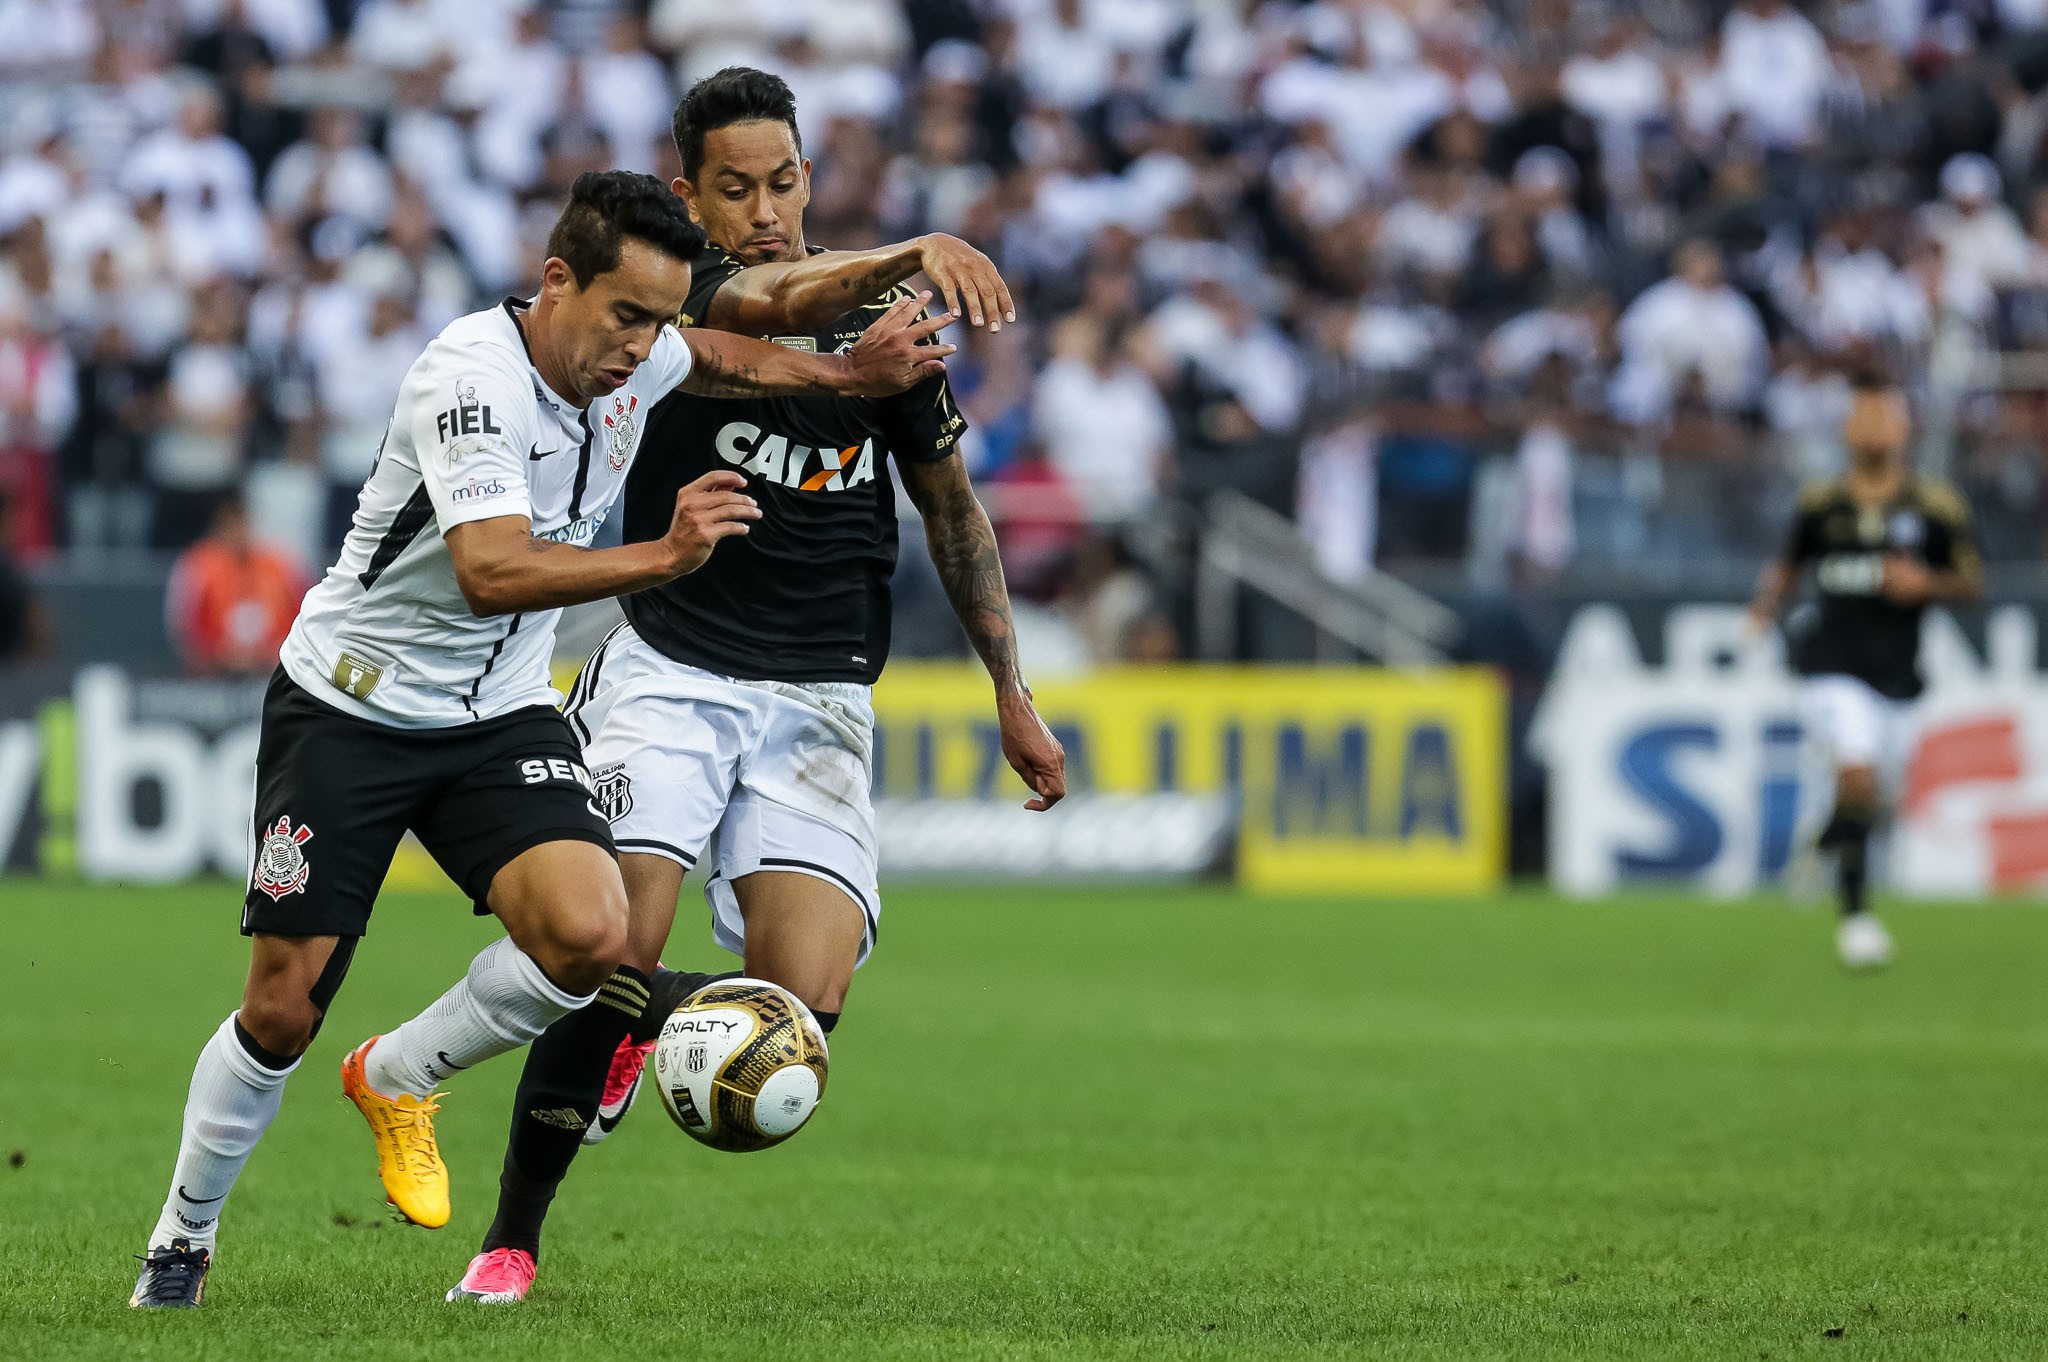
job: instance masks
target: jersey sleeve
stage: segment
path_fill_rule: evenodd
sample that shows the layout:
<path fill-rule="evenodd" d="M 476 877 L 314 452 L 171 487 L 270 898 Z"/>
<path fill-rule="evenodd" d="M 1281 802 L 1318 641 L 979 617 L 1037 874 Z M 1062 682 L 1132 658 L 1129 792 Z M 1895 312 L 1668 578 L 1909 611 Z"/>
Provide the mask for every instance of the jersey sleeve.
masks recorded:
<path fill-rule="evenodd" d="M 1969 582 L 1982 583 L 1982 562 L 1968 505 L 1960 494 L 1945 484 L 1929 484 L 1923 487 L 1921 500 L 1930 525 L 1925 555 L 1930 568 L 1952 570 Z"/>
<path fill-rule="evenodd" d="M 968 426 L 952 396 L 947 375 L 940 373 L 889 399 L 881 414 L 880 424 L 891 453 L 902 462 L 935 462 L 957 453 L 959 440 Z"/>
<path fill-rule="evenodd" d="M 1821 533 L 1825 504 L 1830 492 L 1826 484 L 1809 487 L 1802 492 L 1781 552 L 1781 559 L 1795 570 L 1820 555 L 1822 542 Z"/>
<path fill-rule="evenodd" d="M 437 522 L 443 534 L 459 524 L 508 516 L 532 516 L 527 476 L 528 448 L 534 434 L 532 381 L 488 354 L 479 355 L 436 344 L 417 364 L 406 385 L 412 441 Z"/>
<path fill-rule="evenodd" d="M 692 264 L 692 285 L 681 313 L 676 320 L 676 327 L 685 328 L 699 325 L 712 299 L 722 286 L 744 267 L 737 259 L 716 246 L 705 249 Z"/>
<path fill-rule="evenodd" d="M 687 377 L 693 365 L 693 353 L 675 326 L 665 326 L 660 331 L 646 364 L 654 375 L 653 385 L 657 400 L 681 384 Z"/>
<path fill-rule="evenodd" d="M 949 376 L 943 372 L 883 401 L 880 423 L 891 452 L 899 461 L 912 463 L 937 462 L 958 452 L 959 441 L 968 426 L 950 391 Z M 931 316 L 928 307 L 920 315 L 921 320 Z M 904 296 L 900 286 L 890 297 Z"/>

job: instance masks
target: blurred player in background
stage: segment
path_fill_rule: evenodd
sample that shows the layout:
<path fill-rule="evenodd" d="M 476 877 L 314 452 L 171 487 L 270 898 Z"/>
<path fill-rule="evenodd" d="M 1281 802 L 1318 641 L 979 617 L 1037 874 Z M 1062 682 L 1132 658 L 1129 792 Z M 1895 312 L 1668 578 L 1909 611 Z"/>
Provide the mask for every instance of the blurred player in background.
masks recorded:
<path fill-rule="evenodd" d="M 627 960 L 591 1005 L 557 1023 L 533 1045 L 519 1086 L 497 1217 L 451 1300 L 520 1301 L 532 1287 L 545 1213 L 580 1144 L 603 1138 L 628 1107 L 663 1019 L 710 976 L 657 969 L 685 877 L 716 833 L 718 852 L 706 885 L 716 942 L 743 956 L 746 974 L 782 985 L 806 1003 L 828 1034 L 838 1020 L 853 972 L 874 947 L 880 909 L 870 790 L 873 728 L 870 689 L 887 659 L 898 524 L 889 458 L 923 517 L 929 550 L 957 615 L 991 676 L 1003 751 L 1043 811 L 1064 796 L 1064 751 L 1039 719 L 1022 676 L 997 542 L 957 450 L 964 423 L 941 374 L 894 398 L 663 402 L 649 417 L 649 448 L 626 490 L 626 539 L 659 533 L 658 512 L 687 480 L 717 469 L 739 470 L 763 517 L 682 589 L 647 590 L 625 600 L 627 619 L 594 652 L 568 703 L 619 849 L 631 914 Z M 711 239 L 685 307 L 685 322 L 769 335 L 794 350 L 833 353 L 850 343 L 876 311 L 891 306 L 933 242 L 855 256 L 808 246 L 802 230 L 810 183 L 789 86 L 768 72 L 731 67 L 695 85 L 674 114 L 684 176 L 675 186 Z M 980 254 L 942 237 L 946 277 L 924 268 L 958 315 L 994 331 L 1013 316 L 1007 291 Z"/>
<path fill-rule="evenodd" d="M 1841 917 L 1837 940 L 1841 961 L 1852 968 L 1882 967 L 1891 957 L 1891 937 L 1867 906 L 1869 844 L 1884 807 L 1884 775 L 1902 763 L 1909 739 L 1908 706 L 1924 689 L 1918 662 L 1922 620 L 1927 605 L 1972 603 L 1981 596 L 1981 565 L 1965 501 L 1947 484 L 1914 476 L 1906 465 L 1912 417 L 1904 394 L 1895 387 L 1866 378 L 1858 384 L 1844 431 L 1850 462 L 1845 475 L 1804 490 L 1781 557 L 1766 566 L 1750 608 L 1751 623 L 1759 632 L 1774 620 L 1788 592 L 1812 565 L 1819 608 L 1810 628 L 1794 631 L 1790 662 L 1801 677 L 1801 722 L 1824 746 L 1835 775 L 1835 805 L 1815 844 L 1818 851 L 1835 854 Z"/>

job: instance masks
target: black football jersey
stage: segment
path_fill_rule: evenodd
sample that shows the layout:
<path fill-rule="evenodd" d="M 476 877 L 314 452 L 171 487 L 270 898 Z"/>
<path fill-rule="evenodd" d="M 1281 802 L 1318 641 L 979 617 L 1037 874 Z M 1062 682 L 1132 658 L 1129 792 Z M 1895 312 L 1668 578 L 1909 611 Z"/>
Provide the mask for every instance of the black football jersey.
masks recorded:
<path fill-rule="evenodd" d="M 1903 553 L 1934 570 L 1954 570 L 1974 578 L 1982 572 L 1966 502 L 1951 488 L 1939 482 L 1908 478 L 1894 498 L 1882 508 L 1858 506 L 1843 479 L 1816 484 L 1803 491 L 1783 556 L 1795 573 L 1813 564 L 1819 609 L 1812 627 L 1792 640 L 1791 661 L 1800 675 L 1848 675 L 1862 680 L 1883 695 L 1899 700 L 1917 696 L 1923 688 L 1918 655 L 1924 605 L 1899 605 L 1887 599 L 1881 591 L 1884 558 Z"/>
<path fill-rule="evenodd" d="M 724 539 L 698 571 L 624 599 L 625 612 L 639 634 L 666 655 L 685 663 L 746 680 L 874 682 L 883 668 L 891 641 L 890 583 L 898 547 L 896 504 L 888 459 L 928 462 L 954 456 L 965 425 L 942 374 L 891 398 L 708 398 L 676 390 L 653 408 L 625 493 L 623 534 L 628 543 L 657 539 L 669 530 L 677 490 L 713 469 L 739 471 L 763 513 L 747 535 Z M 817 333 L 771 337 L 775 343 L 833 354 L 850 347 L 883 310 L 909 291 L 899 286 L 887 298 L 848 313 Z M 682 326 L 702 315 L 714 293 L 743 265 L 714 246 L 697 261 Z"/>

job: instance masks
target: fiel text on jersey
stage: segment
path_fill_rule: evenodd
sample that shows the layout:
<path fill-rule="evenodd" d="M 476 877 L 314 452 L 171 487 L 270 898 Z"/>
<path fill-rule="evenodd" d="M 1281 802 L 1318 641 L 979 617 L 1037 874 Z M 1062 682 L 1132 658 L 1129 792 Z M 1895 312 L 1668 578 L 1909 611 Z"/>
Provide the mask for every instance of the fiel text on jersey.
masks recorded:
<path fill-rule="evenodd" d="M 715 448 L 722 459 L 748 475 L 804 492 L 834 492 L 846 490 L 875 480 L 875 452 L 872 437 L 855 446 L 816 449 L 794 442 L 784 435 L 766 432 L 750 422 L 728 422 L 716 435 Z M 817 466 L 812 468 L 812 456 L 817 455 Z"/>
<path fill-rule="evenodd" d="M 440 440 L 444 443 L 460 437 L 483 434 L 496 435 L 504 433 L 495 422 L 491 408 L 488 404 L 463 404 L 437 415 L 437 430 Z"/>

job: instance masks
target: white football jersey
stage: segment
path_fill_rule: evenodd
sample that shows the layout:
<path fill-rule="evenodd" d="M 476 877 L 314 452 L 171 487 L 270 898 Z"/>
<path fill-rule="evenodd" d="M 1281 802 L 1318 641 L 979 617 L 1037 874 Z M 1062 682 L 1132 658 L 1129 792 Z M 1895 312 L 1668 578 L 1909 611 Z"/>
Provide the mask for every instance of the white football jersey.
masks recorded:
<path fill-rule="evenodd" d="M 444 727 L 484 720 L 526 706 L 560 703 L 549 672 L 559 609 L 484 618 L 471 613 L 458 585 L 444 536 L 458 524 L 505 516 L 528 516 L 534 536 L 581 546 L 591 544 L 623 487 L 651 406 L 688 375 L 691 353 L 673 327 L 663 327 L 650 355 L 624 386 L 581 410 L 548 389 L 533 365 L 515 315 L 529 304 L 511 299 L 501 306 L 457 319 L 430 344 L 409 371 L 338 561 L 308 594 L 282 649 L 282 663 L 297 685 L 344 712 L 400 727 Z"/>

